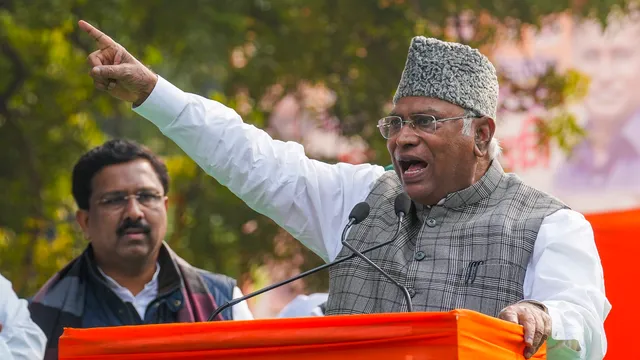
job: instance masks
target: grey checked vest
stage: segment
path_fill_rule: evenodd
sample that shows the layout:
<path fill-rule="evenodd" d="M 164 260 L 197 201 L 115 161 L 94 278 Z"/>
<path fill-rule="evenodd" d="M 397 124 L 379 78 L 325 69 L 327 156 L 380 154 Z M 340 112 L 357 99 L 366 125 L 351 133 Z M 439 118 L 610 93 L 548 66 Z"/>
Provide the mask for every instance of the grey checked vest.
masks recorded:
<path fill-rule="evenodd" d="M 429 207 L 413 203 L 412 211 L 406 217 L 397 240 L 392 244 L 365 254 L 376 264 L 409 289 L 414 311 L 447 311 L 457 308 L 471 309 L 494 317 L 505 307 L 523 299 L 523 281 L 540 226 L 545 217 L 566 206 L 558 200 L 526 185 L 516 175 L 506 174 L 495 160 L 480 181 L 468 188 L 450 194 L 436 206 Z M 401 291 L 362 260 L 355 258 L 330 268 L 330 287 L 326 315 L 380 313 L 406 311 L 406 304 Z M 395 172 L 389 170 L 376 183 L 366 200 L 372 208 L 367 219 L 350 230 L 348 241 L 357 249 L 362 250 L 391 239 L 397 226 L 397 218 L 394 212 L 394 199 L 403 189 Z M 352 255 L 344 246 L 337 259 Z"/>

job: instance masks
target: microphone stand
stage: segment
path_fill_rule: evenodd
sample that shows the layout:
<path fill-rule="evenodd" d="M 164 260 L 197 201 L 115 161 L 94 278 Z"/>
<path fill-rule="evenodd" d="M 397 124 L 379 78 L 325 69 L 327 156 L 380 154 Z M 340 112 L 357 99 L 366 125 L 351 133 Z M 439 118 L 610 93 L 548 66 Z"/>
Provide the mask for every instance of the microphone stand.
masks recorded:
<path fill-rule="evenodd" d="M 401 289 L 407 303 L 407 311 L 412 313 L 413 309 L 411 299 L 411 297 L 406 287 L 400 284 L 395 280 L 386 272 L 379 267 L 373 262 L 368 258 L 361 253 L 356 249 L 346 242 L 345 236 L 347 228 L 343 231 L 342 244 L 354 253 L 351 255 L 355 255 L 366 262 L 375 269 L 396 286 Z"/>
<path fill-rule="evenodd" d="M 344 258 L 331 262 L 322 265 L 304 272 L 284 281 L 273 284 L 249 294 L 232 300 L 226 303 L 214 311 L 210 316 L 207 321 L 211 321 L 220 313 L 226 309 L 248 299 L 264 293 L 273 289 L 287 284 L 329 267 L 343 262 L 352 259 L 357 256 L 364 256 L 364 254 L 390 244 L 395 241 L 399 233 L 404 217 L 404 213 L 401 213 L 394 236 L 389 241 L 373 246 L 362 251 L 362 253 L 356 251 L 349 245 L 346 246 L 354 253 Z M 348 224 L 343 231 L 342 237 L 344 238 L 348 229 L 354 224 L 354 220 L 351 218 Z M 392 279 L 389 279 L 395 284 L 403 289 L 405 293 L 405 297 L 410 295 L 406 289 Z M 412 306 L 410 301 L 407 302 L 409 311 L 412 311 Z M 370 264 L 372 264 L 369 259 L 365 258 Z M 381 271 L 374 263 L 373 266 L 377 268 Z M 385 276 L 389 277 L 385 272 Z"/>

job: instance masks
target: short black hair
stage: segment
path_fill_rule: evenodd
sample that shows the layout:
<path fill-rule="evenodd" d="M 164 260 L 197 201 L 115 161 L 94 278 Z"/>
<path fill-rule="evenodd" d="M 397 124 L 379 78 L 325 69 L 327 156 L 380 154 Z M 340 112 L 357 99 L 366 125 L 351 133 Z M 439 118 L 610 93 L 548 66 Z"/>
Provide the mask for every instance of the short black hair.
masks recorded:
<path fill-rule="evenodd" d="M 96 173 L 105 167 L 112 165 L 130 162 L 140 159 L 144 159 L 150 162 L 160 181 L 163 187 L 165 195 L 169 192 L 169 177 L 166 165 L 157 155 L 147 148 L 133 141 L 124 139 L 116 139 L 108 141 L 101 145 L 90 150 L 82 156 L 74 166 L 72 176 L 72 193 L 77 205 L 80 209 L 89 210 L 89 200 L 92 193 L 91 182 Z"/>

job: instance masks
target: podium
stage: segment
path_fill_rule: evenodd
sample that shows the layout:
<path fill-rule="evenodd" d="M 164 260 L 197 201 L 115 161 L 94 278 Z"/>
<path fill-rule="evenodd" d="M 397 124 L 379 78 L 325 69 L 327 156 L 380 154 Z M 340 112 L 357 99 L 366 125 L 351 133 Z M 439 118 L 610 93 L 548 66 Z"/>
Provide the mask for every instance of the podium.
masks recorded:
<path fill-rule="evenodd" d="M 449 312 L 431 313 L 404 313 L 235 321 L 130 326 L 86 329 L 66 328 L 59 341 L 59 360 L 96 360 L 119 359 L 141 360 L 224 359 L 277 359 L 281 360 L 292 359 L 316 360 L 363 359 L 442 360 L 452 359 L 477 360 L 524 359 L 523 327 L 468 310 L 454 310 Z M 546 349 L 544 345 L 533 358 L 546 360 Z"/>

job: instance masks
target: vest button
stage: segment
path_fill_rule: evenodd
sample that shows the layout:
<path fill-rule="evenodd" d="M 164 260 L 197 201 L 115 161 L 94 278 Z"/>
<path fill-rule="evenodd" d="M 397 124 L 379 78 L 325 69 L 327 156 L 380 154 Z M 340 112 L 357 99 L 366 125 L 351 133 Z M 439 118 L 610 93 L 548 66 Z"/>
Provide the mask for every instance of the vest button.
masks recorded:
<path fill-rule="evenodd" d="M 414 256 L 414 258 L 416 261 L 420 261 L 424 259 L 426 256 L 426 255 L 423 251 L 418 251 Z"/>
<path fill-rule="evenodd" d="M 178 307 L 181 305 L 181 301 L 179 300 L 175 300 L 174 303 L 175 306 Z"/>
<path fill-rule="evenodd" d="M 408 289 L 409 294 L 411 298 L 415 297 L 416 293 L 416 292 L 413 288 L 409 288 L 411 289 Z"/>
<path fill-rule="evenodd" d="M 431 218 L 429 218 L 426 223 L 427 225 L 427 226 L 431 227 L 435 227 L 437 223 L 435 219 Z"/>

